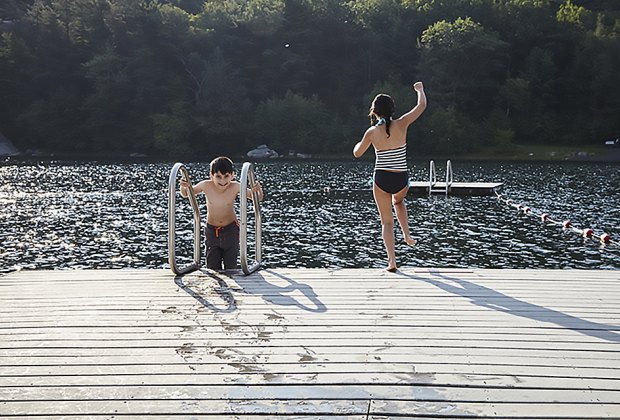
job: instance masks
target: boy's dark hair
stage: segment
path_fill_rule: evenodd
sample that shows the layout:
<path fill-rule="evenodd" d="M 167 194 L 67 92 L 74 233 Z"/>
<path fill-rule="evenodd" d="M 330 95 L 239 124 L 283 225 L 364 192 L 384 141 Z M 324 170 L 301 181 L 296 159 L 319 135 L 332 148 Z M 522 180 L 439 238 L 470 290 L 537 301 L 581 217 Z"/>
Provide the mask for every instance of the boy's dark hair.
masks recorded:
<path fill-rule="evenodd" d="M 232 160 L 227 157 L 221 156 L 212 160 L 210 164 L 210 173 L 213 174 L 217 173 L 226 174 L 230 174 L 234 173 L 234 166 Z"/>

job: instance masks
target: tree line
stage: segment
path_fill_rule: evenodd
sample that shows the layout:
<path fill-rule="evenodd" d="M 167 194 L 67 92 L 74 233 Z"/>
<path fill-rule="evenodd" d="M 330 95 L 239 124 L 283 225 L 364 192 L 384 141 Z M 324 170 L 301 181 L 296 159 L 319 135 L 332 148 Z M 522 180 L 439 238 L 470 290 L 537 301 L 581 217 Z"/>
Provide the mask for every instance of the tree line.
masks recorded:
<path fill-rule="evenodd" d="M 481 150 L 508 150 L 516 144 L 600 144 L 606 138 L 620 134 L 620 3 L 613 0 L 108 0 L 4 0 L 0 8 L 0 129 L 18 148 L 60 153 L 93 154 L 206 155 L 216 153 L 241 154 L 263 142 L 283 154 L 292 149 L 302 153 L 335 154 L 348 152 L 368 125 L 368 107 L 374 94 L 385 91 L 394 97 L 398 113 L 407 111 L 417 100 L 411 86 L 415 80 L 423 80 L 429 101 L 428 110 L 410 132 L 413 153 L 463 153 Z"/>

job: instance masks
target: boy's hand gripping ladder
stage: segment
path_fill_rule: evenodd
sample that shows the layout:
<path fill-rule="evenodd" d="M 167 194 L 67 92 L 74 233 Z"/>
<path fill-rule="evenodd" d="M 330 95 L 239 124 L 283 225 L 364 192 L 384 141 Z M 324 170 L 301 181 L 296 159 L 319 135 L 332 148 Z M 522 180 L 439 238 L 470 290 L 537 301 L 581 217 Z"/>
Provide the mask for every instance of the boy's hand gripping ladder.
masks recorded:
<path fill-rule="evenodd" d="M 261 216 L 258 192 L 251 190 L 255 219 L 255 261 L 248 263 L 247 242 L 247 230 L 248 226 L 247 219 L 248 189 L 252 190 L 256 182 L 252 163 L 245 162 L 242 168 L 240 180 L 240 261 L 243 272 L 247 275 L 255 271 L 260 267 L 262 259 L 261 250 Z"/>
<path fill-rule="evenodd" d="M 173 167 L 170 174 L 168 191 L 169 195 L 168 202 L 168 255 L 170 268 L 176 274 L 185 274 L 196 270 L 200 268 L 201 252 L 201 234 L 200 211 L 197 199 L 196 199 L 188 172 L 182 163 L 176 163 Z M 188 197 L 192 206 L 194 221 L 194 255 L 193 262 L 183 267 L 179 267 L 176 262 L 175 234 L 176 218 L 176 191 L 177 177 L 180 170 L 184 179 L 189 184 L 188 191 Z"/>

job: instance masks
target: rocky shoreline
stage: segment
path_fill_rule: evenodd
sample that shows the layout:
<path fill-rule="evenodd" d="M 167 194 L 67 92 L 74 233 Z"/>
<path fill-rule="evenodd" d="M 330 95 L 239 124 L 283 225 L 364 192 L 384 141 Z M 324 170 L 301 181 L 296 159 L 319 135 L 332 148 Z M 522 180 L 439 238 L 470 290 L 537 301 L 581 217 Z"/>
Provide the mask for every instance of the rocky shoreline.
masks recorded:
<path fill-rule="evenodd" d="M 620 162 L 620 147 L 607 147 L 588 152 L 569 151 L 525 153 L 512 154 L 508 153 L 499 154 L 495 153 L 477 153 L 461 155 L 458 160 L 465 161 L 546 161 L 592 162 L 615 163 Z M 125 154 L 113 153 L 84 154 L 62 153 L 47 153 L 39 151 L 27 150 L 23 152 L 16 148 L 9 139 L 0 133 L 0 157 L 7 158 L 15 157 L 21 159 L 27 159 L 34 158 L 39 159 L 104 160 L 130 159 L 163 160 L 172 160 L 177 159 L 186 160 L 187 156 L 148 155 L 137 153 Z M 243 155 L 232 156 L 235 161 L 250 160 L 295 160 L 302 159 L 325 160 L 344 160 L 353 159 L 351 154 L 330 154 L 308 155 L 296 154 L 280 155 L 264 146 Z M 429 156 L 417 155 L 409 157 L 414 160 L 428 160 L 432 159 L 439 161 L 446 159 L 454 159 L 454 156 Z M 271 154 L 259 153 L 254 152 L 263 152 L 267 149 Z M 194 155 L 190 160 L 196 160 Z M 370 154 L 367 158 L 371 160 Z"/>
<path fill-rule="evenodd" d="M 12 142 L 1 133 L 0 134 L 0 156 L 15 156 L 20 155 L 20 153 L 18 149 L 12 144 Z"/>

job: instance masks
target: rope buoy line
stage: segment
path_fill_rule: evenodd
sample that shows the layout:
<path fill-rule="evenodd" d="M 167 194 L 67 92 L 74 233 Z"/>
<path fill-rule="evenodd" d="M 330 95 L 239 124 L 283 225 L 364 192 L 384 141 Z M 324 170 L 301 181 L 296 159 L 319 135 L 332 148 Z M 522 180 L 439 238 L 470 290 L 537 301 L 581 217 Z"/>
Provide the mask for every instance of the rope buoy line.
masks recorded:
<path fill-rule="evenodd" d="M 536 213 L 531 208 L 520 203 L 516 203 L 512 200 L 507 198 L 502 194 L 496 193 L 497 199 L 509 206 L 513 207 L 527 215 L 533 216 L 539 218 L 541 222 L 553 225 L 561 226 L 564 230 L 572 232 L 581 236 L 586 239 L 592 239 L 597 236 L 602 245 L 618 245 L 617 241 L 612 241 L 611 235 L 609 233 L 605 232 L 599 235 L 595 235 L 593 228 L 588 228 L 580 229 L 574 226 L 570 220 L 565 220 L 561 222 L 555 220 L 547 213 Z"/>

